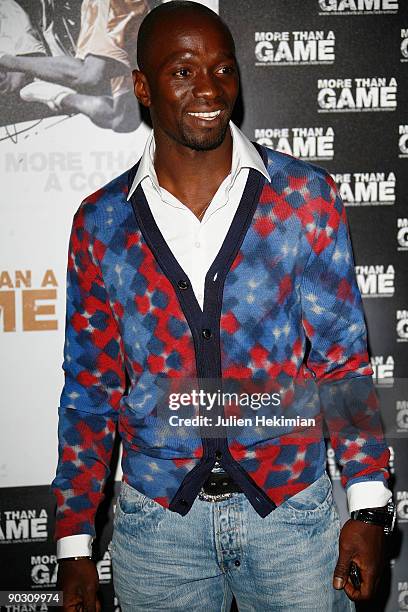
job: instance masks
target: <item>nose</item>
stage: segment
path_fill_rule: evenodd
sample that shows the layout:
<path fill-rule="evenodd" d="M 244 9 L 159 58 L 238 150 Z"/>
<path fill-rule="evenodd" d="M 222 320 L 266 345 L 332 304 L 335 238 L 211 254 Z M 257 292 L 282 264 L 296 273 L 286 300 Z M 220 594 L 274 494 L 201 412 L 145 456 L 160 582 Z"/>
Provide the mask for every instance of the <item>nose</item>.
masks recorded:
<path fill-rule="evenodd" d="M 215 99 L 220 95 L 222 91 L 220 82 L 216 75 L 213 74 L 204 70 L 200 70 L 196 76 L 194 84 L 194 95 L 196 98 L 209 99 Z"/>

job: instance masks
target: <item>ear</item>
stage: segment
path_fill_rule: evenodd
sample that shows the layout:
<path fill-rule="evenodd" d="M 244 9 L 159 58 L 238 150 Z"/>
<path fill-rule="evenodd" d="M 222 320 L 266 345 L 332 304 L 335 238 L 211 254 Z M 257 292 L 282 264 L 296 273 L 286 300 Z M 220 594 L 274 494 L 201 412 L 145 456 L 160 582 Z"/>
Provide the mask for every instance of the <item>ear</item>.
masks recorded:
<path fill-rule="evenodd" d="M 138 100 L 143 106 L 147 107 L 151 106 L 150 91 L 147 79 L 144 73 L 136 69 L 132 71 L 133 82 L 134 84 L 134 91 L 135 95 Z"/>

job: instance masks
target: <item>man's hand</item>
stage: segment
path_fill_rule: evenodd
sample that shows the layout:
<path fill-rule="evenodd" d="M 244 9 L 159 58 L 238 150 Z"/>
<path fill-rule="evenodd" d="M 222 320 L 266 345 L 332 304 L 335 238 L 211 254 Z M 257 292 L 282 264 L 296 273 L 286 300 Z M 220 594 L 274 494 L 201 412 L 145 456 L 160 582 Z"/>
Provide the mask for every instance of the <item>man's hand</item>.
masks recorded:
<path fill-rule="evenodd" d="M 99 585 L 98 573 L 95 564 L 92 560 L 88 559 L 70 560 L 72 559 L 60 559 L 58 569 L 58 576 L 57 585 L 59 589 L 63 591 L 63 612 L 71 612 L 74 610 L 77 612 L 101 612 L 101 605 L 97 597 L 97 592 Z"/>
<path fill-rule="evenodd" d="M 385 537 L 382 526 L 368 524 L 358 520 L 349 519 L 342 527 L 339 540 L 339 555 L 333 578 L 333 586 L 337 589 L 343 588 L 350 599 L 354 601 L 370 600 L 377 588 L 384 559 Z M 354 587 L 349 577 L 349 567 L 353 560 L 361 571 L 361 585 L 360 590 Z"/>

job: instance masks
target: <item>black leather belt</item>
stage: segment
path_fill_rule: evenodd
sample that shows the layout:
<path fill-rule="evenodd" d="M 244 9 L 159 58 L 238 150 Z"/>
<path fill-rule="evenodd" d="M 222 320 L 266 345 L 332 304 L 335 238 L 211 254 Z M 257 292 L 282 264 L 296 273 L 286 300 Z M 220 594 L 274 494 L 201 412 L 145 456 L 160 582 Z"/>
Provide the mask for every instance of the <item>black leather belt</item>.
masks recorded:
<path fill-rule="evenodd" d="M 204 501 L 220 501 L 224 499 L 228 499 L 235 492 L 243 492 L 242 490 L 227 473 L 211 473 L 210 475 L 204 483 L 198 497 Z"/>

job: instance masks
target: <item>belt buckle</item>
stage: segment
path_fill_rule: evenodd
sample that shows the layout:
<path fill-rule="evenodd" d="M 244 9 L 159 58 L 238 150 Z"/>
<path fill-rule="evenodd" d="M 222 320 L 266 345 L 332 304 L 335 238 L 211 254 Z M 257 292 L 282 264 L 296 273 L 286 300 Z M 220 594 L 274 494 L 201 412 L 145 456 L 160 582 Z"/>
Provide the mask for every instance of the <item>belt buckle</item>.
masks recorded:
<path fill-rule="evenodd" d="M 223 493 L 213 495 L 206 493 L 202 487 L 198 495 L 199 499 L 203 501 L 212 502 L 216 502 L 225 500 L 231 498 L 233 494 L 233 492 Z"/>

